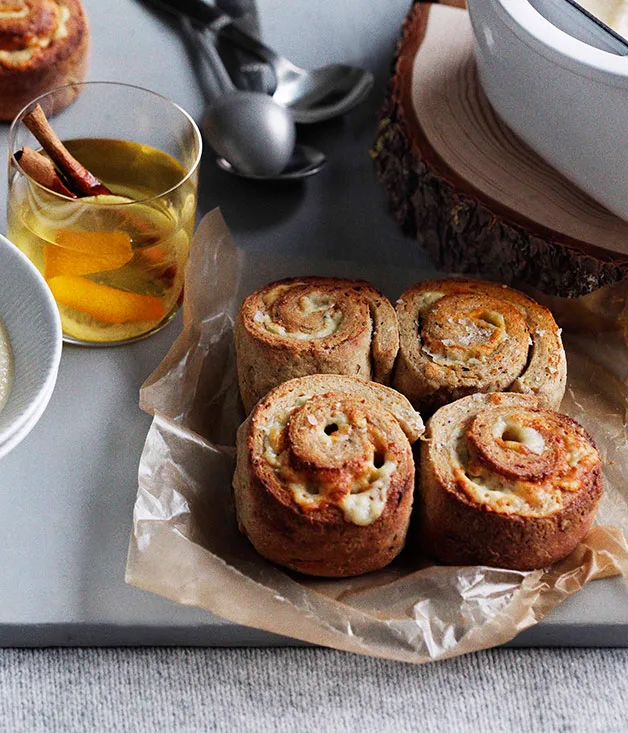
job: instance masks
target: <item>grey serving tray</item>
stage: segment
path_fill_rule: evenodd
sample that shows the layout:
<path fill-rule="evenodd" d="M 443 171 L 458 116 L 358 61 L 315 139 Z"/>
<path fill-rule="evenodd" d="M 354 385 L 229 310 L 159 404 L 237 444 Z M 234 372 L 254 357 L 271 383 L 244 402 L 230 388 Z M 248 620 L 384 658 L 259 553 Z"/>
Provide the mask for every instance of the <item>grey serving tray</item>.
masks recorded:
<path fill-rule="evenodd" d="M 138 463 L 151 418 L 138 408 L 138 388 L 163 357 L 180 330 L 180 315 L 164 331 L 148 340 L 124 347 L 89 350 L 65 345 L 57 386 L 45 415 L 22 444 L 0 463 L 0 646 L 103 645 L 271 645 L 295 643 L 288 639 L 230 624 L 198 610 L 184 607 L 124 584 L 124 570 L 136 488 Z M 305 68 L 340 60 L 369 67 L 376 75 L 376 85 L 369 100 L 344 118 L 298 131 L 301 141 L 317 145 L 328 155 L 327 169 L 303 184 L 286 186 L 256 184 L 229 176 L 215 167 L 210 150 L 205 152 L 202 169 L 199 215 L 219 205 L 235 238 L 243 248 L 272 255 L 284 252 L 334 259 L 379 262 L 415 270 L 418 280 L 434 271 L 413 242 L 405 239 L 387 213 L 385 197 L 376 180 L 367 150 L 374 139 L 378 107 L 382 101 L 392 55 L 409 3 L 398 0 L 291 1 L 259 0 L 258 11 L 264 38 Z M 126 81 L 166 94 L 198 118 L 203 108 L 200 93 L 185 47 L 173 28 L 137 0 L 84 0 L 93 33 L 90 80 Z M 628 646 L 628 590 L 621 579 L 594 582 L 512 643 L 520 645 Z M 5 156 L 8 125 L 0 126 L 0 140 Z M 0 179 L 0 199 L 6 199 L 6 180 Z"/>

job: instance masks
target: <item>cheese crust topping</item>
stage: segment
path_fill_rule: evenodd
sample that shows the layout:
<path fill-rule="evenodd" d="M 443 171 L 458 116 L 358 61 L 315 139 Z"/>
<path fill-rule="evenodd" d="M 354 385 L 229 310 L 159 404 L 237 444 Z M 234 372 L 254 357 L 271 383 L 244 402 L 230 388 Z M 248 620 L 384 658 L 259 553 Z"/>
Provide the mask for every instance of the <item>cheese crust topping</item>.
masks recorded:
<path fill-rule="evenodd" d="M 378 404 L 352 395 L 329 393 L 331 394 L 301 397 L 294 405 L 276 414 L 263 429 L 263 458 L 273 469 L 279 482 L 288 489 L 294 502 L 306 513 L 334 505 L 340 508 L 346 521 L 361 526 L 370 525 L 382 515 L 400 462 L 399 452 L 405 436 L 395 418 Z"/>
<path fill-rule="evenodd" d="M 8 69 L 17 69 L 28 65 L 35 55 L 68 35 L 71 13 L 68 7 L 54 0 L 8 0 L 0 3 L 0 65 Z"/>
<path fill-rule="evenodd" d="M 327 338 L 338 331 L 343 321 L 343 311 L 333 293 L 320 291 L 307 286 L 305 282 L 295 281 L 289 285 L 284 284 L 278 285 L 265 293 L 256 312 L 253 320 L 268 332 L 283 338 L 301 341 Z"/>
<path fill-rule="evenodd" d="M 455 438 L 455 456 L 454 475 L 456 483 L 471 500 L 495 512 L 530 517 L 544 517 L 562 509 L 574 494 L 586 485 L 590 473 L 600 462 L 599 453 L 584 430 L 568 418 L 548 410 L 514 408 L 494 408 L 480 413 L 471 419 L 467 425 L 459 430 Z"/>
<path fill-rule="evenodd" d="M 524 365 L 530 338 L 524 315 L 513 305 L 488 296 L 471 293 L 451 293 L 447 295 L 428 292 L 421 295 L 419 314 L 419 337 L 423 351 L 435 365 L 453 369 L 467 370 L 472 367 L 482 366 L 490 360 L 506 357 L 512 362 L 512 355 L 523 354 L 515 359 L 512 374 L 513 380 Z"/>

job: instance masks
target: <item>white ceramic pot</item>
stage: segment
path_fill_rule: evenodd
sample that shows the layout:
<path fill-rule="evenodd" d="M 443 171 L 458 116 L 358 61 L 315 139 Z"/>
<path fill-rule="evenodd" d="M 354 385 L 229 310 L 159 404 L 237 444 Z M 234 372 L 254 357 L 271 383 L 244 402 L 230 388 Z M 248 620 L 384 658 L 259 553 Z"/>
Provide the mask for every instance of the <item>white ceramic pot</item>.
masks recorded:
<path fill-rule="evenodd" d="M 626 140 L 628 129 L 628 58 L 601 50 L 570 36 L 545 19 L 528 0 L 466 0 L 474 32 L 477 59 L 481 82 L 487 96 L 499 116 L 542 157 L 595 199 L 628 221 L 628 147 Z"/>

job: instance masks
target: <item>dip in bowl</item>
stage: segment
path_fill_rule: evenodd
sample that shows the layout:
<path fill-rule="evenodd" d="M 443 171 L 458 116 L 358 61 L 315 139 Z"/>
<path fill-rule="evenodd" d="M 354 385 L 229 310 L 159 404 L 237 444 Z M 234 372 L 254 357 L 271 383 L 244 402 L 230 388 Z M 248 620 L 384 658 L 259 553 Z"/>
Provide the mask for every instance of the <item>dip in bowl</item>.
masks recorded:
<path fill-rule="evenodd" d="M 24 439 L 36 424 L 47 406 L 55 385 L 61 356 L 62 336 L 59 313 L 49 288 L 35 266 L 8 240 L 0 234 L 0 458 L 4 456 Z"/>

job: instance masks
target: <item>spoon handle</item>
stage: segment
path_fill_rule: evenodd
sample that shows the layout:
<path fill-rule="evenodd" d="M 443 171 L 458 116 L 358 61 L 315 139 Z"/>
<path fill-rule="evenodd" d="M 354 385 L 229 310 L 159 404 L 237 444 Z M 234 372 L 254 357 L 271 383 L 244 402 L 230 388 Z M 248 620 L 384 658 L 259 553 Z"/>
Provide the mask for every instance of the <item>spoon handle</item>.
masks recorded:
<path fill-rule="evenodd" d="M 252 54 L 262 61 L 272 64 L 279 63 L 279 56 L 274 50 L 267 46 L 253 34 L 242 28 L 237 23 L 237 19 L 219 9 L 205 0 L 148 0 L 151 4 L 180 17 L 187 17 L 196 24 L 210 29 L 237 47 Z"/>
<path fill-rule="evenodd" d="M 209 3 L 204 0 L 154 0 L 156 4 L 160 5 L 166 9 L 178 15 L 184 15 L 202 25 L 213 27 L 215 23 L 218 27 L 224 23 L 230 23 L 232 18 L 218 9 L 215 5 Z"/>
<path fill-rule="evenodd" d="M 206 105 L 211 105 L 224 94 L 223 89 L 212 70 L 207 63 L 206 58 L 199 41 L 199 34 L 197 29 L 185 16 L 180 16 L 178 20 L 183 39 L 185 43 L 192 67 L 194 70 Z"/>
<path fill-rule="evenodd" d="M 196 33 L 198 42 L 202 53 L 208 66 L 212 72 L 218 83 L 221 88 L 222 93 L 226 93 L 234 91 L 235 87 L 215 45 L 215 38 L 213 34 L 210 30 L 201 31 L 197 29 Z"/>
<path fill-rule="evenodd" d="M 235 87 L 228 72 L 223 63 L 215 46 L 213 36 L 209 30 L 200 30 L 186 17 L 182 16 L 180 20 L 181 26 L 194 50 L 198 52 L 204 65 L 204 69 L 210 71 L 212 84 L 211 95 L 206 92 L 206 96 L 216 97 L 234 91 Z"/>

